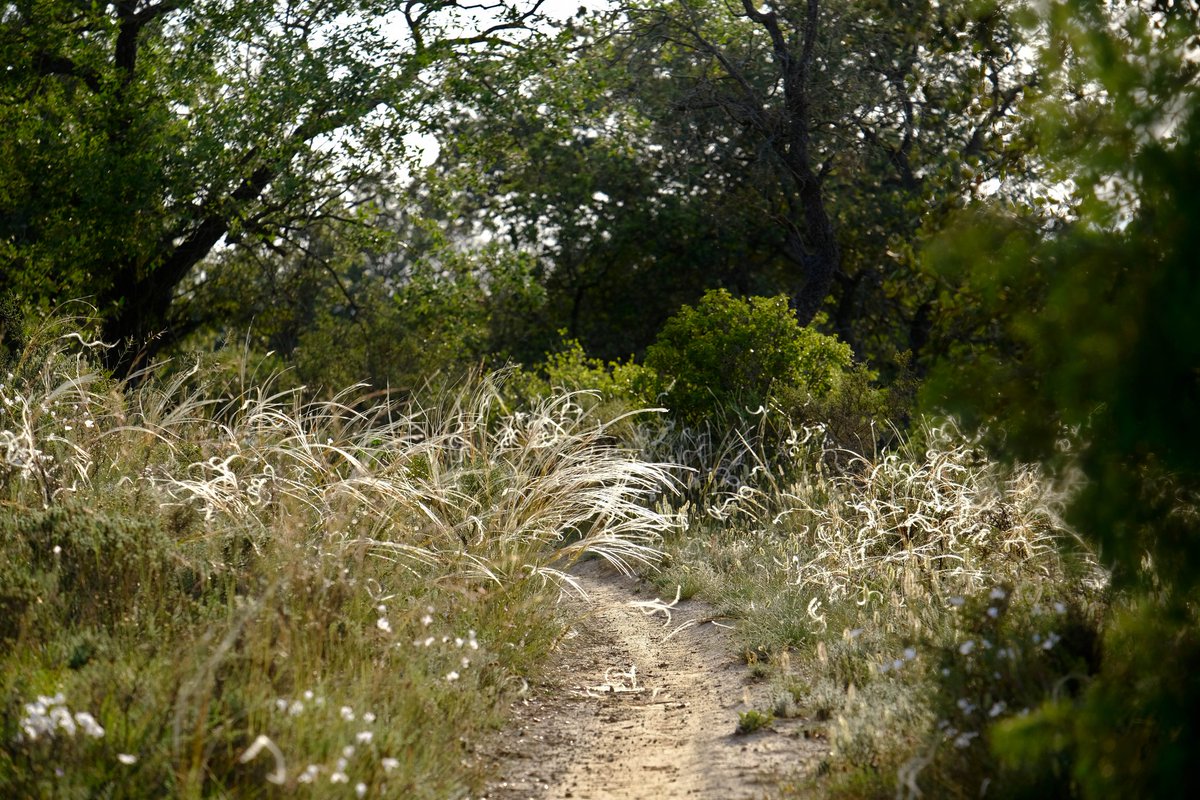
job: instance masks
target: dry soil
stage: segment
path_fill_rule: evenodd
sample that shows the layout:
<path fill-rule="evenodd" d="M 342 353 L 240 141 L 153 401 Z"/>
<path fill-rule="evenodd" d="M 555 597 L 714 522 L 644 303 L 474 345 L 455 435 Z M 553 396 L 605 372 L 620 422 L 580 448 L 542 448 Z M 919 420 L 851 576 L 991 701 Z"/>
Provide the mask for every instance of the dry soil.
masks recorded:
<path fill-rule="evenodd" d="M 710 798 L 718 800 L 771 797 L 781 778 L 810 772 L 827 752 L 825 741 L 808 737 L 804 720 L 777 720 L 771 727 L 751 734 L 736 734 L 739 711 L 770 708 L 770 688 L 756 679 L 735 654 L 726 620 L 714 619 L 714 608 L 697 601 L 680 601 L 667 610 L 655 609 L 674 598 L 656 598 L 650 586 L 618 574 L 599 562 L 589 562 L 573 572 L 588 598 L 566 597 L 580 618 L 559 649 L 548 679 L 515 704 L 512 724 L 481 754 L 501 775 L 485 796 L 491 800 L 668 800 L 672 798 Z"/>

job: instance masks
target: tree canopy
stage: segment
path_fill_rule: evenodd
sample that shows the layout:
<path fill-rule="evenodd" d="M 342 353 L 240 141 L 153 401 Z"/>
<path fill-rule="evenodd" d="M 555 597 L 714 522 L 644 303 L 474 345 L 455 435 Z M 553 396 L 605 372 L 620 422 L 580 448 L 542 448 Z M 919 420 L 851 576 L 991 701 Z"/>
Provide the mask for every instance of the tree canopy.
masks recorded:
<path fill-rule="evenodd" d="M 428 100 L 425 83 L 438 66 L 458 58 L 491 60 L 526 29 L 541 3 L 496 3 L 312 0 L 125 0 L 99 3 L 68 0 L 5 3 L 0 21 L 0 52 L 7 67 L 0 82 L 0 259 L 0 288 L 28 303 L 44 305 L 84 297 L 99 309 L 114 368 L 125 372 L 143 355 L 153 354 L 211 318 L 203 309 L 182 310 L 191 287 L 205 279 L 217 250 L 252 240 L 288 254 L 314 225 L 356 225 L 365 210 L 353 190 L 364 177 L 399 164 L 405 141 Z"/>

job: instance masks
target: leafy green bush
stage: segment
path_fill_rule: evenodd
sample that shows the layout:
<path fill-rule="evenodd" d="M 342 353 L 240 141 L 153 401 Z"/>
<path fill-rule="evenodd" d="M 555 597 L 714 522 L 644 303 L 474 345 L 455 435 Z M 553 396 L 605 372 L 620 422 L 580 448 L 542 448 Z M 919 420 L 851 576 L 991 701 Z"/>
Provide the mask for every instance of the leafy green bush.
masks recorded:
<path fill-rule="evenodd" d="M 14 589 L 36 585 L 43 589 L 33 604 L 60 602 L 63 616 L 76 622 L 111 623 L 135 613 L 137 596 L 158 586 L 178 559 L 173 543 L 154 517 L 141 518 L 103 513 L 71 504 L 40 510 L 25 510 L 15 514 L 0 514 L 0 552 L 6 556 L 6 562 L 24 565 L 24 570 L 16 570 Z M 25 592 L 12 592 L 13 612 L 25 611 L 18 598 Z"/>
<path fill-rule="evenodd" d="M 657 375 L 651 368 L 629 361 L 605 361 L 587 356 L 580 341 L 563 337 L 560 351 L 547 353 L 542 362 L 533 369 L 517 368 L 506 384 L 507 395 L 517 407 L 529 407 L 566 392 L 576 394 L 576 401 L 587 408 L 598 420 L 607 421 L 636 410 L 656 406 Z"/>
<path fill-rule="evenodd" d="M 1015 589 L 998 586 L 972 597 L 951 599 L 957 606 L 957 637 L 938 648 L 937 690 L 931 701 L 938 720 L 934 735 L 937 751 L 927 769 L 913 773 L 912 783 L 944 797 L 974 797 L 983 792 L 999 798 L 1078 797 L 1065 738 L 1058 746 L 1021 759 L 996 759 L 997 730 L 1027 729 L 1036 716 L 1030 713 L 1045 702 L 1056 708 L 1068 706 L 1080 695 L 1099 667 L 1100 649 L 1097 608 L 1082 595 L 1058 594 L 1044 586 L 1033 591 L 1037 599 L 1030 599 L 1027 585 Z"/>
<path fill-rule="evenodd" d="M 736 298 L 723 289 L 707 292 L 695 307 L 685 306 L 666 323 L 654 344 L 647 349 L 645 364 L 657 373 L 666 403 L 675 417 L 689 424 L 714 420 L 729 410 L 751 411 L 767 404 L 775 390 L 787 387 L 817 399 L 830 397 L 852 362 L 851 348 L 835 339 L 799 325 L 784 296 Z"/>

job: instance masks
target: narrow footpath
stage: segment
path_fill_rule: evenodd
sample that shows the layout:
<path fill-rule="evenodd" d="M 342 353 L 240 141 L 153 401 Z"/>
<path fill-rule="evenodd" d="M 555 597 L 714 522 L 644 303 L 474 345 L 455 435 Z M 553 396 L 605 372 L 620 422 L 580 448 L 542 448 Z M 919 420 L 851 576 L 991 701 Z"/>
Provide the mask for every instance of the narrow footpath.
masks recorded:
<path fill-rule="evenodd" d="M 728 631 L 706 603 L 654 597 L 652 589 L 593 560 L 573 572 L 589 599 L 570 598 L 582 617 L 560 648 L 550 679 L 515 704 L 513 722 L 481 756 L 497 767 L 502 778 L 489 788 L 488 800 L 671 800 L 675 798 L 750 799 L 771 797 L 781 778 L 810 773 L 828 750 L 824 740 L 807 738 L 803 720 L 778 720 L 769 728 L 745 735 L 735 733 L 739 712 L 770 709 L 769 688 L 754 680 L 746 666 L 735 658 Z"/>

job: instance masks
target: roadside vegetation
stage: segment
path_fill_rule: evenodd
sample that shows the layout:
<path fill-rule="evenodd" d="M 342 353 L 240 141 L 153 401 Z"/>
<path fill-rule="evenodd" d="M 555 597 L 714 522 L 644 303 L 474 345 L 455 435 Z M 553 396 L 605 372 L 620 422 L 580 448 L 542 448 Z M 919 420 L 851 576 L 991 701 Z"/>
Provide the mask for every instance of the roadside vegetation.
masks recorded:
<path fill-rule="evenodd" d="M 570 582 L 562 571 L 588 552 L 627 570 L 655 559 L 660 535 L 676 523 L 652 505 L 674 482 L 666 468 L 630 457 L 566 394 L 516 413 L 502 411 L 494 382 L 481 378 L 444 394 L 438 406 L 390 403 L 385 396 L 359 397 L 355 386 L 334 400 L 312 403 L 241 374 L 222 387 L 194 368 L 144 374 L 137 388 L 118 385 L 96 371 L 95 348 L 65 319 L 34 333 L 0 385 L 0 566 L 0 786 L 5 797 L 131 797 L 267 796 L 304 790 L 315 796 L 453 797 L 479 788 L 483 776 L 471 769 L 471 745 L 502 720 L 503 703 L 514 698 L 564 630 L 554 602 Z"/>
<path fill-rule="evenodd" d="M 1003 798 L 1190 797 L 1200 737 L 1200 272 L 1200 3 L 1195 0 L 630 0 L 562 14 L 540 2 L 425 0 L 38 0 L 0 8 L 0 733 L 0 797 L 472 797 L 488 781 L 473 755 L 569 628 L 556 603 L 580 558 L 599 558 L 656 582 L 664 595 L 704 597 L 732 619 L 747 669 L 774 689 L 774 701 L 729 722 L 747 737 L 798 720 L 829 748 L 818 774 L 788 777 L 783 796 Z"/>

